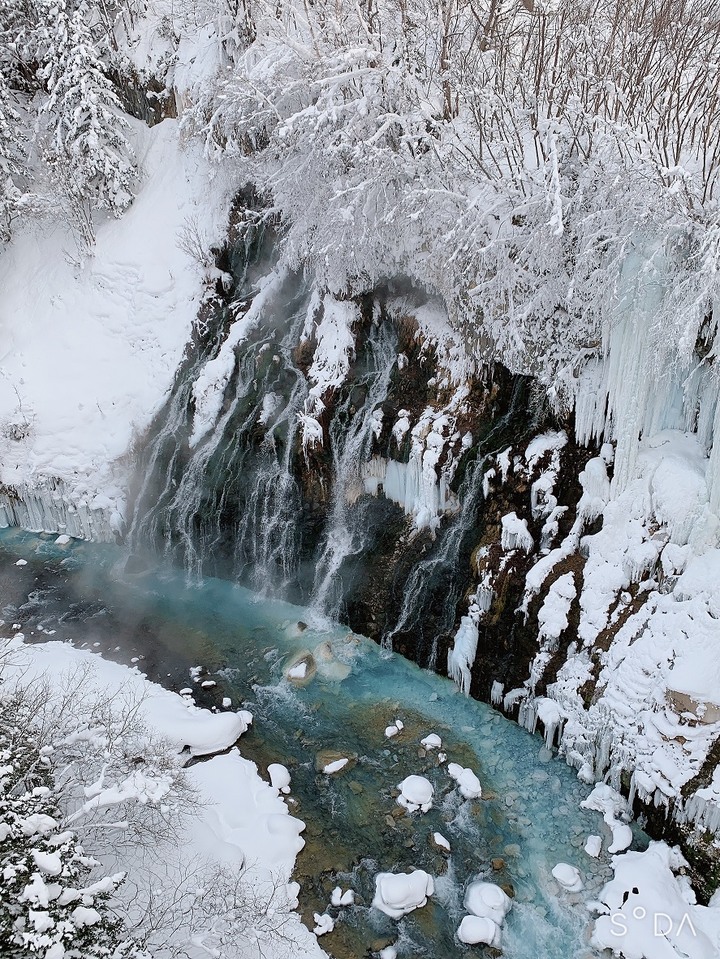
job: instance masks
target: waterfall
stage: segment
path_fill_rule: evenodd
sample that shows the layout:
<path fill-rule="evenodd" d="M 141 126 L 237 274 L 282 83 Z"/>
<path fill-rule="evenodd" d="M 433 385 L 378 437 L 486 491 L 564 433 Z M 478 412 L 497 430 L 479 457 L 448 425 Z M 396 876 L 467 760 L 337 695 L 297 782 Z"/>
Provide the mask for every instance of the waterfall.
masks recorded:
<path fill-rule="evenodd" d="M 460 510 L 458 515 L 445 523 L 440 532 L 435 546 L 426 557 L 415 563 L 402 589 L 402 603 L 394 627 L 385 631 L 380 643 L 386 652 L 392 652 L 395 638 L 410 633 L 423 656 L 423 665 L 432 670 L 437 669 L 438 637 L 452 633 L 458 604 L 469 582 L 469 562 L 463 562 L 463 552 L 468 554 L 477 541 L 477 524 L 484 497 L 483 488 L 486 461 L 508 443 L 508 427 L 515 426 L 511 441 L 519 440 L 517 418 L 520 411 L 528 412 L 525 406 L 527 379 L 518 376 L 514 384 L 510 406 L 506 413 L 495 421 L 476 449 L 474 457 L 467 466 L 458 491 Z M 523 429 L 530 432 L 534 425 L 526 419 Z M 432 623 L 428 623 L 428 615 L 432 611 Z"/>
<path fill-rule="evenodd" d="M 352 507 L 362 489 L 361 467 L 369 458 L 378 423 L 372 414 L 386 397 L 397 354 L 395 333 L 376 315 L 367 345 L 366 370 L 357 372 L 354 386 L 341 402 L 333 417 L 329 431 L 333 465 L 333 488 L 332 505 L 321 553 L 317 564 L 312 596 L 312 607 L 333 619 L 339 619 L 343 599 L 342 568 L 347 558 L 360 554 L 365 546 L 365 531 Z M 358 405 L 358 398 L 361 392 L 365 394 L 363 402 Z"/>

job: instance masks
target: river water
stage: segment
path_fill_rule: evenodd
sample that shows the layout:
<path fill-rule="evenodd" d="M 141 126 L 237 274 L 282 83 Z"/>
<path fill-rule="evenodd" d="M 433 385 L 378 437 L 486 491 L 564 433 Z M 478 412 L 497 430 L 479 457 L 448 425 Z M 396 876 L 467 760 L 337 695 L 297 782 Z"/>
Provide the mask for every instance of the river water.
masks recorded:
<path fill-rule="evenodd" d="M 611 875 L 604 853 L 596 862 L 582 850 L 588 834 L 609 835 L 598 814 L 578 808 L 587 791 L 563 761 L 532 736 L 487 706 L 462 696 L 450 682 L 418 667 L 335 624 L 311 621 L 309 610 L 260 597 L 229 582 L 210 578 L 191 586 L 177 570 L 124 571 L 127 555 L 120 548 L 74 542 L 60 548 L 49 538 L 7 529 L 0 534 L 0 599 L 6 636 L 17 623 L 29 640 L 68 640 L 137 666 L 172 689 L 192 686 L 198 702 L 220 709 L 223 696 L 255 714 L 255 727 L 241 740 L 241 752 L 256 761 L 262 774 L 270 762 L 283 762 L 292 773 L 291 811 L 306 823 L 306 847 L 298 858 L 296 877 L 302 885 L 300 912 L 312 926 L 312 912 L 324 912 L 334 885 L 356 890 L 357 906 L 330 911 L 340 916 L 335 929 L 322 943 L 334 957 L 357 957 L 396 941 L 400 957 L 453 957 L 469 954 L 453 935 L 463 915 L 463 891 L 468 882 L 479 877 L 502 885 L 515 897 L 503 935 L 503 954 L 510 959 L 583 959 L 594 954 L 588 944 L 589 916 L 585 904 Z M 377 871 L 403 871 L 421 867 L 436 877 L 436 893 L 427 906 L 397 923 L 370 907 Z M 441 736 L 447 760 L 473 768 L 482 783 L 482 800 L 463 800 L 436 752 L 424 752 L 419 741 L 432 731 Z M 424 774 L 435 786 L 435 802 L 429 813 L 397 816 L 396 787 L 408 774 Z M 574 896 L 560 891 L 550 872 L 560 860 L 580 868 L 586 891 Z M 319 671 L 305 687 L 289 682 L 285 674 L 293 658 L 313 650 Z M 341 774 L 329 777 L 318 770 L 318 753 L 336 749 L 352 760 Z M 191 681 L 190 668 L 200 666 L 216 686 L 206 689 Z M 450 856 L 440 852 L 430 840 L 436 830 L 450 842 Z M 387 740 L 385 726 L 402 719 L 404 731 Z M 637 830 L 634 848 L 643 848 L 647 839 Z"/>

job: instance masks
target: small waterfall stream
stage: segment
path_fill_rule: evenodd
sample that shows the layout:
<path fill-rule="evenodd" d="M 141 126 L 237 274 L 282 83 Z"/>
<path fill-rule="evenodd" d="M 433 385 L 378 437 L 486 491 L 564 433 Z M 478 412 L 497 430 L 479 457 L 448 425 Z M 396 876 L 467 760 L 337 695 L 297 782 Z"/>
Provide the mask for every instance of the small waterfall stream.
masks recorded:
<path fill-rule="evenodd" d="M 361 465 L 369 459 L 375 428 L 373 412 L 386 397 L 392 371 L 397 359 L 396 338 L 386 324 L 377 321 L 368 342 L 364 362 L 366 370 L 357 371 L 354 389 L 349 391 L 337 409 L 330 427 L 330 444 L 332 453 L 334 482 L 332 504 L 323 546 L 317 563 L 311 603 L 312 607 L 333 620 L 340 619 L 343 597 L 341 570 L 346 560 L 361 553 L 366 545 L 365 531 L 358 519 L 358 513 L 352 509 L 352 504 L 362 492 Z"/>

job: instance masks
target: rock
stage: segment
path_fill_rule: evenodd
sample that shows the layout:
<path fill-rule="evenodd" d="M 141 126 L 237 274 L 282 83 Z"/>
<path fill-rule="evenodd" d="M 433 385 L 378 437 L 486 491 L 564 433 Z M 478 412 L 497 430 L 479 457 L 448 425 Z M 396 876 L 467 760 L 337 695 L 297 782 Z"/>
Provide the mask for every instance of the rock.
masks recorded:
<path fill-rule="evenodd" d="M 501 857 L 491 859 L 491 865 L 493 870 L 499 871 L 505 868 L 505 862 Z"/>
<path fill-rule="evenodd" d="M 337 750 L 326 749 L 318 752 L 315 757 L 314 764 L 316 771 L 321 772 L 325 772 L 329 775 L 347 772 L 357 764 L 357 754 L 350 754 L 341 752 Z M 342 760 L 347 760 L 342 766 L 334 766 Z"/>
<path fill-rule="evenodd" d="M 348 783 L 350 790 L 354 793 L 352 794 L 358 795 L 362 794 L 364 790 L 362 785 L 353 780 Z"/>
<path fill-rule="evenodd" d="M 296 686 L 304 686 L 309 684 L 315 677 L 317 670 L 316 663 L 312 654 L 309 650 L 303 650 L 291 657 L 285 666 L 284 671 L 285 678 Z"/>

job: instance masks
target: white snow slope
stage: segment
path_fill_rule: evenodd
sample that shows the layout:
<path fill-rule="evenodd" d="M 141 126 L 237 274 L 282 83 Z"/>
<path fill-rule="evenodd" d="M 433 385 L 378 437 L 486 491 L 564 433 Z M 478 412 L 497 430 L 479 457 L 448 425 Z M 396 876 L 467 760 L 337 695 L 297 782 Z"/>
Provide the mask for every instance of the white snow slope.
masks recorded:
<path fill-rule="evenodd" d="M 134 144 L 143 175 L 134 204 L 120 219 L 99 218 L 96 226 L 97 242 L 93 255 L 81 264 L 72 235 L 62 222 L 44 222 L 22 230 L 0 257 L 0 482 L 18 491 L 25 505 L 0 497 L 0 523 L 16 522 L 33 529 L 64 530 L 74 535 L 107 539 L 123 520 L 125 472 L 122 460 L 161 404 L 173 378 L 205 290 L 204 267 L 177 244 L 185 228 L 192 224 L 208 246 L 222 238 L 227 222 L 228 192 L 216 176 L 214 182 L 199 150 L 180 146 L 177 121 L 169 119 L 150 129 L 133 122 Z"/>

